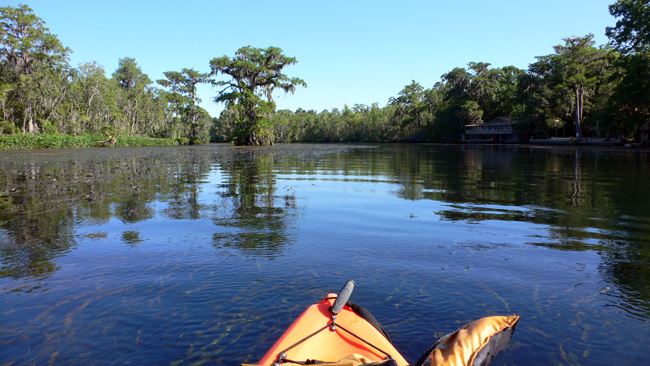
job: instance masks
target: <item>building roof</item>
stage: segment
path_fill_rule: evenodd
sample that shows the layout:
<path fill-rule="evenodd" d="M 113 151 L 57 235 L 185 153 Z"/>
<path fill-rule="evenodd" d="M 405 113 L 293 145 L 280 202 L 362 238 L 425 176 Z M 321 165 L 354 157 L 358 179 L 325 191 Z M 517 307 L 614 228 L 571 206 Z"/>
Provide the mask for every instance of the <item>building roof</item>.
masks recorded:
<path fill-rule="evenodd" d="M 478 124 L 470 124 L 465 126 L 478 126 L 489 125 L 508 124 L 514 124 L 518 120 L 511 117 L 497 117 L 491 121 Z"/>

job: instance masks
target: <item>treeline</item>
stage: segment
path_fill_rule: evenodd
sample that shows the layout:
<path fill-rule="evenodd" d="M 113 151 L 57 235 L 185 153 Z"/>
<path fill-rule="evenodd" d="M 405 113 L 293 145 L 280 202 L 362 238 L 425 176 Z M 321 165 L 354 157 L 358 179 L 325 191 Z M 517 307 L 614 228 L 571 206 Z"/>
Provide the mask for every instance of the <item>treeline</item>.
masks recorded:
<path fill-rule="evenodd" d="M 570 137 L 633 138 L 636 132 L 647 130 L 650 119 L 650 54 L 649 50 L 624 53 L 608 45 L 596 46 L 592 34 L 581 37 L 565 38 L 564 43 L 554 47 L 555 53 L 539 57 L 525 70 L 514 67 L 492 68 L 486 62 L 470 62 L 466 68 L 456 68 L 443 75 L 440 82 L 427 89 L 414 80 L 389 101 L 386 106 L 356 104 L 352 106 L 318 112 L 313 110 L 278 111 L 273 120 L 276 140 L 283 142 L 306 141 L 331 142 L 393 142 L 406 141 L 429 142 L 460 142 L 465 125 L 487 122 L 499 117 L 512 117 L 518 120 L 516 127 L 519 134 L 525 138 Z M 212 134 L 224 142 L 236 123 L 229 112 L 224 110 Z"/>
<path fill-rule="evenodd" d="M 414 80 L 383 106 L 358 104 L 330 110 L 283 110 L 269 113 L 270 137 L 274 142 L 460 142 L 465 125 L 486 122 L 500 116 L 517 118 L 517 132 L 523 137 L 618 137 L 631 138 L 650 127 L 650 5 L 648 0 L 619 0 L 609 8 L 612 15 L 619 19 L 615 27 L 606 29 L 611 44 L 596 46 L 593 35 L 565 38 L 550 55 L 540 56 L 525 70 L 510 66 L 495 69 L 487 62 L 473 62 L 445 73 L 435 85 L 427 88 Z M 205 74 L 192 69 L 165 72 L 165 78 L 154 83 L 141 69 L 134 58 L 120 58 L 118 67 L 109 77 L 103 67 L 95 62 L 82 63 L 76 68 L 68 65 L 69 52 L 27 5 L 1 8 L 0 59 L 0 134 L 64 134 L 76 136 L 140 136 L 178 139 L 183 142 L 231 142 L 241 128 L 241 114 L 228 105 L 218 118 L 211 118 L 206 110 L 198 106 L 197 84 L 215 82 L 213 73 Z"/>
<path fill-rule="evenodd" d="M 148 75 L 144 73 L 133 58 L 126 57 L 119 59 L 118 68 L 108 77 L 103 67 L 95 62 L 82 63 L 76 68 L 69 65 L 68 58 L 71 50 L 63 46 L 56 36 L 50 33 L 44 22 L 26 4 L 18 7 L 0 7 L 1 23 L 0 36 L 0 134 L 64 134 L 77 136 L 94 135 L 133 137 L 138 136 L 179 139 L 183 142 L 209 140 L 209 127 L 211 119 L 207 111 L 198 106 L 199 99 L 196 95 L 196 84 L 204 81 L 205 76 L 191 69 L 165 73 L 166 79 L 157 82 L 166 89 L 156 87 Z"/>
<path fill-rule="evenodd" d="M 596 46 L 593 34 L 580 37 L 569 37 L 554 48 L 554 53 L 536 57 L 536 61 L 525 70 L 514 67 L 492 68 L 486 62 L 470 62 L 466 68 L 458 67 L 443 75 L 440 82 L 427 89 L 414 80 L 388 101 L 387 106 L 356 104 L 350 108 L 317 111 L 300 109 L 294 112 L 287 110 L 277 112 L 272 122 L 276 141 L 285 142 L 303 141 L 330 142 L 386 142 L 409 141 L 434 142 L 460 142 L 465 125 L 487 122 L 499 116 L 516 118 L 516 131 L 524 138 L 569 137 L 579 139 L 590 137 L 640 139 L 642 131 L 647 137 L 650 126 L 650 4 L 648 0 L 619 0 L 608 8 L 613 17 L 619 18 L 615 27 L 605 29 L 611 44 Z M 215 123 L 211 136 L 217 141 L 226 141 L 236 128 L 236 115 L 226 110 Z"/>

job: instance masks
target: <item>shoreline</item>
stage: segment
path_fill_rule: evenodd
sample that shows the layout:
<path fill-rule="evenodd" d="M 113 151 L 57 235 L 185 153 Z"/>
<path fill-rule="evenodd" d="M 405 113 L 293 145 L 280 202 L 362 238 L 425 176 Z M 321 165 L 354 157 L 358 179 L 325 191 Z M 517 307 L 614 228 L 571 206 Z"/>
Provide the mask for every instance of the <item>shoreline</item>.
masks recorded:
<path fill-rule="evenodd" d="M 176 139 L 164 138 L 136 137 L 117 137 L 114 144 L 107 143 L 106 137 L 100 136 L 39 135 L 0 135 L 0 151 L 50 150 L 73 149 L 88 149 L 112 147 L 153 147 L 180 146 L 184 145 Z M 527 142 L 495 142 L 491 141 L 459 142 L 454 143 L 444 142 L 354 142 L 353 144 L 381 145 L 386 144 L 434 144 L 445 145 L 449 144 L 471 146 L 506 146 L 529 147 L 570 148 L 599 148 L 611 150 L 630 151 L 650 151 L 650 146 L 637 143 L 629 143 L 618 141 L 604 141 L 600 139 L 588 138 L 582 141 L 571 141 L 567 139 L 551 139 L 547 140 L 533 139 Z M 315 144 L 347 145 L 351 142 L 301 142 L 278 143 L 274 145 Z M 206 143 L 201 145 L 229 144 L 221 142 L 222 143 Z"/>
<path fill-rule="evenodd" d="M 520 146 L 541 147 L 592 147 L 616 150 L 633 151 L 645 151 L 650 150 L 650 146 L 639 143 L 635 143 L 616 141 L 601 141 L 604 139 L 588 139 L 590 138 L 580 141 L 571 141 L 568 139 L 551 139 L 549 140 L 533 139 L 527 142 L 503 142 L 499 143 L 493 142 L 464 142 L 463 144 L 468 146 L 475 145 L 479 146 L 484 145 Z"/>
<path fill-rule="evenodd" d="M 155 146 L 176 146 L 181 144 L 178 139 L 164 138 L 140 137 L 135 137 L 91 136 L 75 136 L 62 134 L 44 135 L 0 135 L 0 151 L 25 150 L 50 149 L 83 148 L 116 147 Z"/>

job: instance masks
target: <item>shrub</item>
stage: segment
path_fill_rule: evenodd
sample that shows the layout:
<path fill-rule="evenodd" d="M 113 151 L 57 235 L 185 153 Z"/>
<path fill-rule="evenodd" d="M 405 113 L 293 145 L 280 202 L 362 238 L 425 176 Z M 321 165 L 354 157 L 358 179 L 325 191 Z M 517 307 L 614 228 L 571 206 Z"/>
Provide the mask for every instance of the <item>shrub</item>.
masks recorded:
<path fill-rule="evenodd" d="M 64 148 L 95 147 L 107 146 L 101 142 L 106 142 L 106 137 L 102 136 L 75 136 L 59 134 L 52 134 L 48 135 L 43 134 L 39 135 L 0 135 L 0 149 L 41 149 Z M 169 146 L 178 145 L 178 141 L 174 139 L 134 137 L 118 137 L 115 146 Z"/>
<path fill-rule="evenodd" d="M 0 120 L 0 134 L 5 134 L 7 135 L 12 134 L 18 132 L 12 122 L 4 120 Z"/>

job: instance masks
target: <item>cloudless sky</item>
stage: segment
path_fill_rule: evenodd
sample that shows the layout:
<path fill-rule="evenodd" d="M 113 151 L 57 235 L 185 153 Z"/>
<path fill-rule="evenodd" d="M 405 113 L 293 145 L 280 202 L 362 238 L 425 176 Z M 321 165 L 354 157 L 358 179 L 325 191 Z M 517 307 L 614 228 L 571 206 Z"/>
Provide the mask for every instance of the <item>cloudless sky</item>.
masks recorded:
<path fill-rule="evenodd" d="M 284 68 L 287 75 L 304 79 L 309 87 L 298 89 L 294 95 L 276 94 L 277 109 L 340 109 L 345 105 L 378 103 L 381 108 L 414 79 L 427 89 L 440 80 L 441 76 L 456 67 L 466 67 L 469 62 L 488 62 L 494 67 L 515 66 L 524 70 L 539 56 L 553 53 L 552 46 L 563 43 L 562 38 L 594 33 L 597 46 L 606 44 L 605 28 L 616 23 L 607 8 L 616 0 L 505 0 L 335 1 L 232 0 L 228 1 L 171 1 L 111 0 L 97 1 L 41 0 L 24 1 L 2 0 L 3 6 L 24 3 L 30 6 L 65 46 L 73 50 L 70 60 L 73 67 L 83 62 L 95 61 L 104 66 L 108 78 L 116 70 L 119 58 L 133 57 L 144 72 L 154 81 L 164 77 L 163 72 L 190 68 L 209 73 L 209 62 L 213 57 L 232 56 L 241 46 L 280 47 L 285 55 L 297 58 L 298 64 Z M 202 104 L 213 116 L 218 116 L 223 107 L 211 101 L 217 91 L 204 84 L 200 89 Z"/>

